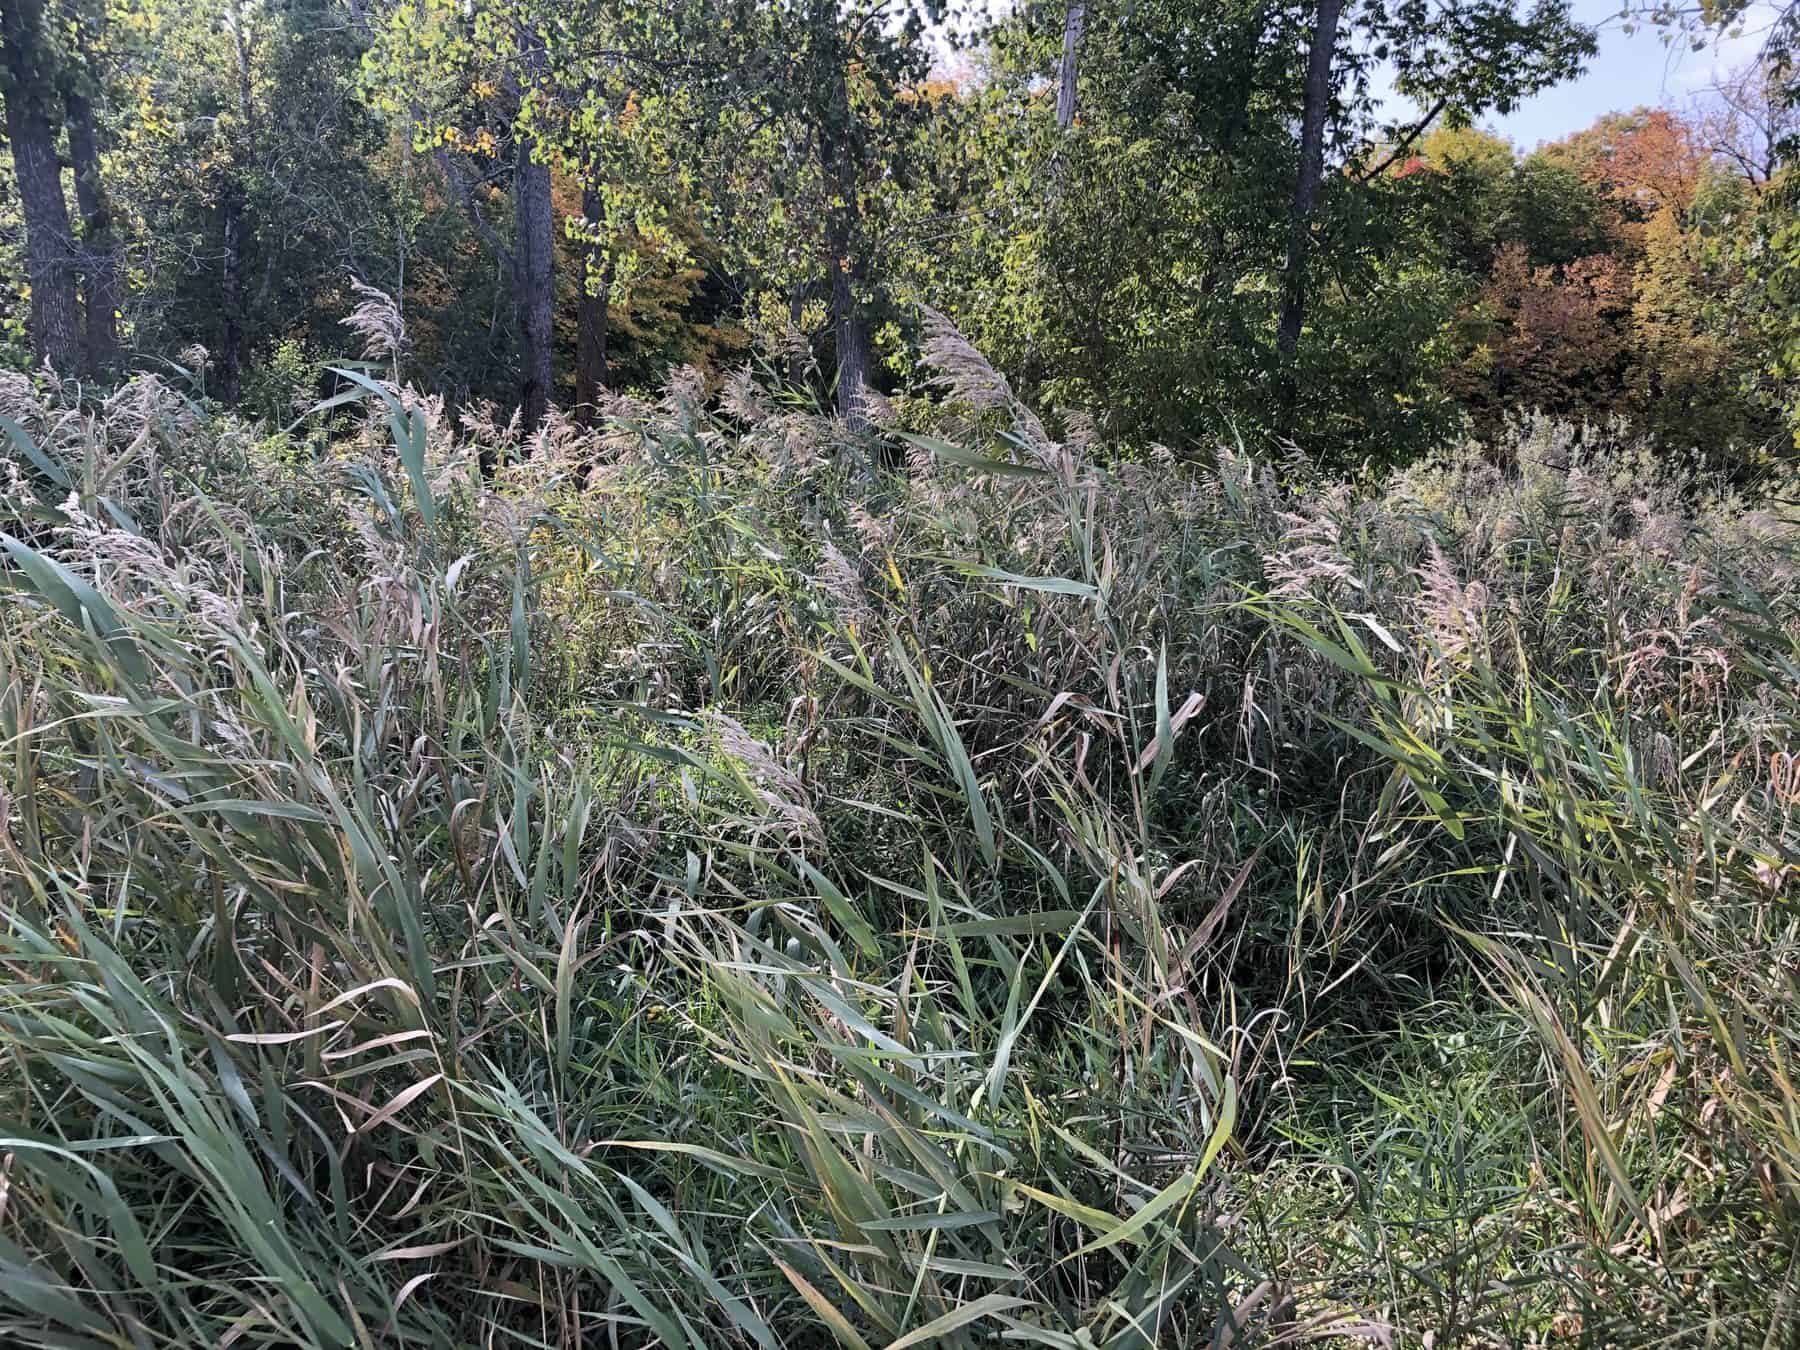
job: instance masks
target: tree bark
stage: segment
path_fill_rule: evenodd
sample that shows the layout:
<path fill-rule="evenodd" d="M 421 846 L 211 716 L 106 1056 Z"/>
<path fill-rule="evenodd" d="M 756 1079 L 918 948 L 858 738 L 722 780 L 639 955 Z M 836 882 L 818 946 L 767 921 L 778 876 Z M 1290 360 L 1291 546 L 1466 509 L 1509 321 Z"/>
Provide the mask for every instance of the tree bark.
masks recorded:
<path fill-rule="evenodd" d="M 609 313 L 609 296 L 613 267 L 611 247 L 603 239 L 605 228 L 605 201 L 598 189 L 592 185 L 583 190 L 583 215 L 597 236 L 586 245 L 582 295 L 579 313 L 576 362 L 576 415 L 582 425 L 592 427 L 597 420 L 600 394 L 609 384 L 607 357 Z"/>
<path fill-rule="evenodd" d="M 872 345 L 866 316 L 857 295 L 867 276 L 856 237 L 857 167 L 853 146 L 854 120 L 847 81 L 838 75 L 832 126 L 821 135 L 819 146 L 827 179 L 836 185 L 836 202 L 829 206 L 826 233 L 828 274 L 837 368 L 834 406 L 852 431 L 860 431 L 869 424 L 865 394 L 872 365 Z"/>
<path fill-rule="evenodd" d="M 31 288 L 29 327 L 35 358 L 67 372 L 79 367 L 78 320 L 73 241 L 50 117 L 50 61 L 42 43 L 43 6 L 40 0 L 5 0 L 0 5 L 0 57 L 6 71 L 5 128 L 11 146 L 26 230 L 28 275 Z"/>
<path fill-rule="evenodd" d="M 1310 47 L 1305 86 L 1298 173 L 1290 213 L 1290 225 L 1284 272 L 1283 297 L 1278 330 L 1278 350 L 1285 359 L 1294 355 L 1302 329 L 1306 296 L 1306 272 L 1310 241 L 1311 219 L 1317 204 L 1323 172 L 1324 129 L 1332 91 L 1331 70 L 1344 0 L 1320 0 Z"/>
<path fill-rule="evenodd" d="M 852 431 L 860 431 L 869 424 L 866 396 L 872 364 L 872 347 L 867 320 L 861 311 L 855 292 L 863 281 L 862 267 L 854 257 L 845 257 L 851 246 L 844 230 L 834 229 L 833 255 L 829 261 L 837 364 L 835 408 Z"/>
<path fill-rule="evenodd" d="M 64 96 L 70 156 L 74 169 L 77 204 L 82 218 L 81 263 L 84 285 L 87 365 L 90 371 L 103 373 L 116 369 L 119 363 L 118 314 L 122 300 L 117 242 L 114 236 L 111 203 L 102 179 L 91 105 L 85 95 L 71 91 Z"/>
<path fill-rule="evenodd" d="M 219 397 L 226 406 L 235 407 L 241 396 L 245 338 L 243 315 L 243 265 L 246 205 L 240 186 L 234 181 L 227 184 L 220 206 L 221 246 L 220 308 L 222 321 L 221 350 L 219 354 Z"/>
<path fill-rule="evenodd" d="M 518 307 L 524 369 L 520 398 L 522 427 L 528 434 L 539 429 L 548 411 L 553 390 L 553 354 L 554 278 L 552 184 L 549 167 L 536 159 L 534 137 L 519 133 L 514 187 L 515 201 L 515 299 Z"/>
<path fill-rule="evenodd" d="M 1066 12 L 1063 39 L 1063 49 L 1059 70 L 1058 95 L 1056 115 L 1057 125 L 1063 129 L 1072 125 L 1078 106 L 1078 56 L 1087 16 L 1086 0 L 1071 0 Z"/>
<path fill-rule="evenodd" d="M 219 393 L 224 404 L 235 407 L 241 397 L 247 340 L 244 288 L 245 267 L 253 225 L 240 158 L 235 150 L 226 172 L 220 206 L 222 253 L 221 288 L 222 334 Z M 254 147 L 257 133 L 247 21 L 243 0 L 232 0 L 230 11 L 237 77 L 238 114 L 246 147 Z"/>

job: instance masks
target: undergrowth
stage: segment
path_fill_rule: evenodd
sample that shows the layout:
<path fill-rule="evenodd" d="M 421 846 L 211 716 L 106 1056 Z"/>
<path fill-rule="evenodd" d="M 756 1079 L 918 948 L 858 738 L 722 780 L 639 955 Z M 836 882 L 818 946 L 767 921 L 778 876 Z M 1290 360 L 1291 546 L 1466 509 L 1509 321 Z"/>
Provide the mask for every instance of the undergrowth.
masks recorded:
<path fill-rule="evenodd" d="M 683 379 L 658 401 L 616 399 L 596 433 L 557 422 L 527 443 L 491 416 L 370 381 L 289 432 L 234 421 L 145 376 L 110 394 L 7 377 L 0 624 L 0 1336 L 46 1346 L 1085 1346 L 1790 1344 L 1800 1316 L 1800 1063 L 1800 575 L 1791 488 L 1732 489 L 1646 460 L 1616 432 L 1522 425 L 1502 455 L 1458 454 L 1384 478 L 1340 482 L 1226 449 L 1200 469 L 1050 435 L 975 352 L 940 324 L 932 434 L 852 433 L 744 377 L 713 398 Z"/>

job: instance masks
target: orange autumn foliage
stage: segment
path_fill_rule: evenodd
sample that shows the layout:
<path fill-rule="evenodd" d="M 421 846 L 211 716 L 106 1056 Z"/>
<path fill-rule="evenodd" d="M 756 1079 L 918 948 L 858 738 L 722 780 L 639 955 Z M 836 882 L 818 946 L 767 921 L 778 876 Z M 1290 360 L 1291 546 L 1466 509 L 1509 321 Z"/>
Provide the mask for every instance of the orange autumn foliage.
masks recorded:
<path fill-rule="evenodd" d="M 1634 296 L 1631 272 L 1613 256 L 1604 254 L 1578 259 L 1561 267 L 1533 266 L 1523 245 L 1514 243 L 1500 249 L 1476 304 L 1465 319 L 1472 348 L 1453 378 L 1473 405 L 1526 405 L 1569 415 L 1597 414 L 1614 404 L 1618 395 Z"/>
<path fill-rule="evenodd" d="M 1618 210 L 1615 230 L 1622 242 L 1634 251 L 1643 247 L 1646 224 L 1662 211 L 1685 212 L 1692 204 L 1709 158 L 1691 126 L 1677 114 L 1661 109 L 1605 116 L 1593 127 L 1550 147 L 1547 153 L 1577 168 Z"/>

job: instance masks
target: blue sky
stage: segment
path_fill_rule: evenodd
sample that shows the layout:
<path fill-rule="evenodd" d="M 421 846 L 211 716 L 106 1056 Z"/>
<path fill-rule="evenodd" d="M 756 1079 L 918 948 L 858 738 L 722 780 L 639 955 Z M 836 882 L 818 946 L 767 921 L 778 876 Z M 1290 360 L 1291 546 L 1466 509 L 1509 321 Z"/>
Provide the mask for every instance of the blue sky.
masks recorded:
<path fill-rule="evenodd" d="M 1599 27 L 1599 51 L 1581 78 L 1534 97 L 1509 116 L 1483 118 L 1483 124 L 1511 138 L 1522 151 L 1589 126 L 1603 113 L 1643 106 L 1687 107 L 1722 75 L 1749 62 L 1760 44 L 1760 29 L 1767 24 L 1767 9 L 1758 8 L 1742 35 L 1721 37 L 1697 53 L 1679 36 L 1672 45 L 1664 43 L 1664 31 L 1644 24 L 1629 34 L 1619 16 L 1623 0 L 1574 0 L 1573 9 L 1578 20 Z"/>

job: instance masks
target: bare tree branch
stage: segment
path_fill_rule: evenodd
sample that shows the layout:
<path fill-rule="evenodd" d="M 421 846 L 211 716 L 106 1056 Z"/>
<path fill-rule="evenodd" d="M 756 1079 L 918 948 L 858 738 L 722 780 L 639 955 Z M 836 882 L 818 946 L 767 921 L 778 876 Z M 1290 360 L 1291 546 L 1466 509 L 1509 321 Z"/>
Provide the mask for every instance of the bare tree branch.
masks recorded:
<path fill-rule="evenodd" d="M 1424 118 L 1413 126 L 1395 145 L 1391 152 L 1376 166 L 1359 176 L 1358 182 L 1368 182 L 1378 177 L 1407 153 L 1418 139 L 1444 112 L 1448 102 L 1447 98 L 1440 98 Z"/>

